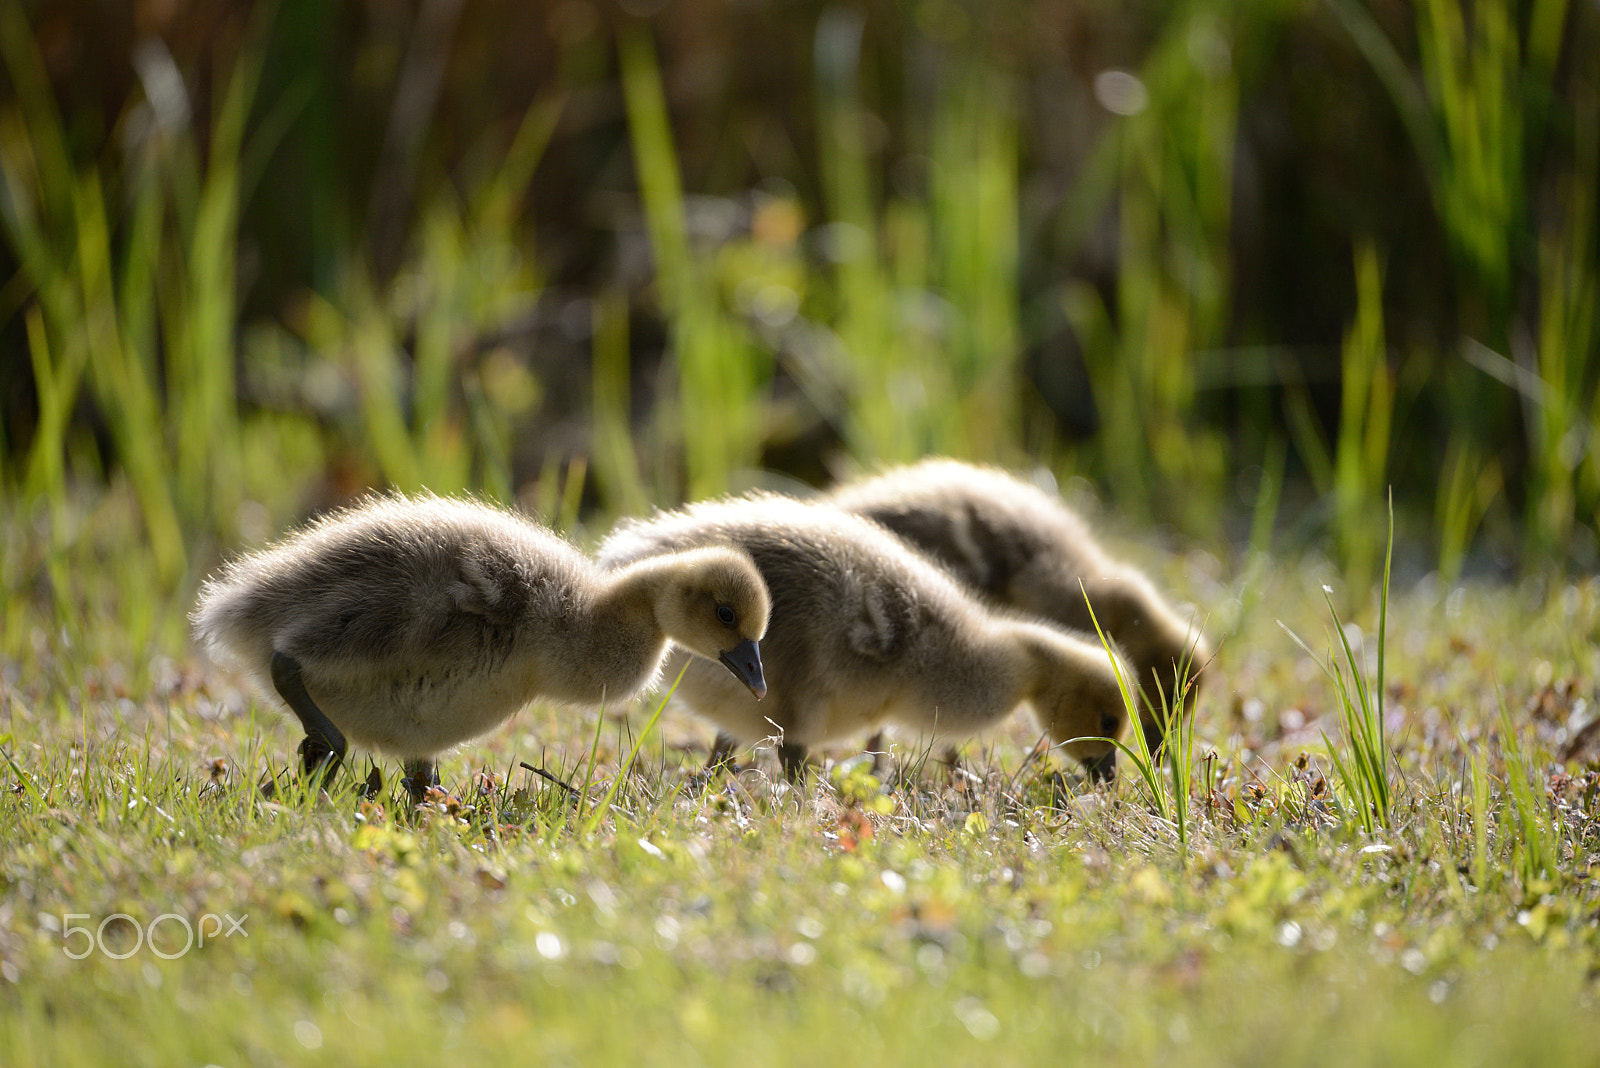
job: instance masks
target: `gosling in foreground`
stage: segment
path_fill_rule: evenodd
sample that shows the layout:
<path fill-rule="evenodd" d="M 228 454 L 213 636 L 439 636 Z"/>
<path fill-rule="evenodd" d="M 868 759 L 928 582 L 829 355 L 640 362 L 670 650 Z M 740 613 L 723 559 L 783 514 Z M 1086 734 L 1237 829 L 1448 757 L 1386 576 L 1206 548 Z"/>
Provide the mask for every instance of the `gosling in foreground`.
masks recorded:
<path fill-rule="evenodd" d="M 988 609 L 943 572 L 879 526 L 842 511 L 776 495 L 760 494 L 696 504 L 644 520 L 624 521 L 602 544 L 596 556 L 603 565 L 624 570 L 663 555 L 716 545 L 743 550 L 756 562 L 772 598 L 772 616 L 762 649 L 771 696 L 760 706 L 726 676 L 698 662 L 690 664 L 675 695 L 719 729 L 711 766 L 724 762 L 735 746 L 777 734 L 785 772 L 796 778 L 809 748 L 896 725 L 945 738 L 962 738 L 997 724 L 1026 703 L 1053 742 L 1086 765 L 1093 780 L 1113 777 L 1115 751 L 1110 742 L 1126 724 L 1124 704 L 1107 650 L 1041 622 Z"/>
<path fill-rule="evenodd" d="M 879 523 L 951 572 L 990 603 L 1014 608 L 1093 636 L 1095 618 L 1132 664 L 1136 677 L 1129 681 L 1142 691 L 1140 722 L 1151 753 L 1162 744 L 1167 709 L 1186 691 L 1185 706 L 1191 709 L 1199 675 L 1213 654 L 1207 641 L 1169 606 L 1144 573 L 1105 554 L 1082 519 L 1060 499 L 1001 470 L 942 458 L 891 469 L 838 486 L 823 501 Z M 1084 594 L 1095 611 L 1092 619 Z"/>
<path fill-rule="evenodd" d="M 759 572 L 747 554 L 721 546 L 660 555 L 626 568 L 604 571 L 560 536 L 525 518 L 467 499 L 376 495 L 226 565 L 203 585 L 192 620 L 197 637 L 215 658 L 245 670 L 264 691 L 270 685 L 300 720 L 307 734 L 299 749 L 307 773 L 334 774 L 351 743 L 402 758 L 411 795 L 418 799 L 434 784 L 437 755 L 498 726 L 536 696 L 577 706 L 624 701 L 656 681 L 670 642 L 723 664 L 753 703 L 767 692 L 757 643 L 766 631 L 770 601 Z"/>

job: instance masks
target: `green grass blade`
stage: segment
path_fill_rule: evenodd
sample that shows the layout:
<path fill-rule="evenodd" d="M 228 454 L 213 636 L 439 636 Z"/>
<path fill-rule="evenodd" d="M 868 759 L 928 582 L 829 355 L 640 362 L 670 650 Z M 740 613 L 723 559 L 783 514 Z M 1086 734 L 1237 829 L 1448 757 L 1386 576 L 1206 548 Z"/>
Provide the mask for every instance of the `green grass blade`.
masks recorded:
<path fill-rule="evenodd" d="M 582 832 L 584 838 L 592 835 L 609 808 L 643 746 L 647 741 L 689 667 L 687 660 L 674 680 L 672 685 L 661 698 L 627 756 L 620 765 L 618 771 L 606 793 L 591 815 Z M 586 779 L 585 794 L 589 784 Z"/>
<path fill-rule="evenodd" d="M 1080 579 L 1080 587 L 1097 636 L 1110 661 L 1128 716 L 1137 749 L 1112 739 L 1104 739 L 1112 742 L 1132 760 L 1147 788 L 1159 816 L 1167 820 L 1174 807 L 1164 788 L 1153 756 L 1150 752 L 1143 731 L 1139 726 L 1139 707 L 1120 663 L 1120 658 L 1113 654 L 1113 645 L 1100 625 L 1084 584 Z"/>

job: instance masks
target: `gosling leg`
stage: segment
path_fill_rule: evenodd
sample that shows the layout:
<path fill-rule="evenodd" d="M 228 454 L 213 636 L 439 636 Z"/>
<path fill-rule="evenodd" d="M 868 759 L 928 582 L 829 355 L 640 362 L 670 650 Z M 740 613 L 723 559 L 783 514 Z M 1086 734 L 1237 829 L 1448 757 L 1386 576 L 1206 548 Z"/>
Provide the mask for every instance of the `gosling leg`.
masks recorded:
<path fill-rule="evenodd" d="M 705 764 L 700 770 L 693 773 L 688 780 L 689 790 L 696 792 L 703 791 L 718 775 L 724 772 L 736 773 L 739 769 L 732 756 L 739 744 L 731 736 L 719 731 L 716 736 Z"/>
<path fill-rule="evenodd" d="M 778 746 L 778 756 L 787 781 L 798 786 L 803 780 L 806 766 L 807 750 L 803 745 L 780 742 Z"/>
<path fill-rule="evenodd" d="M 300 720 L 307 735 L 298 748 L 307 775 L 320 775 L 323 782 L 331 782 L 340 767 L 347 750 L 346 740 L 340 731 L 315 703 L 305 689 L 301 674 L 301 666 L 296 659 L 280 651 L 274 651 L 270 662 L 271 675 L 276 689 Z"/>
<path fill-rule="evenodd" d="M 864 751 L 872 756 L 872 763 L 871 774 L 876 778 L 882 779 L 882 769 L 885 753 L 883 748 L 884 744 L 884 732 L 881 729 L 868 738 Z"/>
<path fill-rule="evenodd" d="M 982 779 L 967 768 L 963 762 L 961 752 L 957 746 L 951 745 L 945 748 L 942 755 L 942 763 L 950 784 L 960 789 L 967 789 L 972 784 L 980 783 Z"/>
<path fill-rule="evenodd" d="M 423 802 L 430 788 L 440 786 L 441 782 L 434 763 L 426 759 L 414 759 L 403 762 L 404 777 L 402 781 L 414 805 Z"/>
<path fill-rule="evenodd" d="M 719 731 L 714 740 L 704 771 L 708 777 L 715 772 L 724 770 L 737 771 L 737 766 L 733 759 L 734 754 L 738 746 L 737 741 L 729 734 Z"/>
<path fill-rule="evenodd" d="M 1116 752 L 1114 749 L 1098 757 L 1085 758 L 1082 763 L 1086 771 L 1089 782 L 1093 785 L 1108 784 L 1114 782 L 1116 775 Z"/>

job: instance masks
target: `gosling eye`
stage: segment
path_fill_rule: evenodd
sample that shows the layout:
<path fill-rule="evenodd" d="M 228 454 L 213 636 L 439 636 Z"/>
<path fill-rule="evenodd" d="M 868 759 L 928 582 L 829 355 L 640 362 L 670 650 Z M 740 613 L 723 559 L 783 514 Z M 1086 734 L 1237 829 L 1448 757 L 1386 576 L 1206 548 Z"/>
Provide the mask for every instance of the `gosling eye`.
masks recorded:
<path fill-rule="evenodd" d="M 1108 736 L 1114 736 L 1120 728 L 1121 724 L 1120 718 L 1112 715 L 1107 715 L 1102 717 L 1100 726 L 1103 733 Z"/>
<path fill-rule="evenodd" d="M 728 627 L 733 627 L 737 622 L 737 614 L 729 605 L 723 604 L 716 605 L 716 617 L 721 624 Z"/>

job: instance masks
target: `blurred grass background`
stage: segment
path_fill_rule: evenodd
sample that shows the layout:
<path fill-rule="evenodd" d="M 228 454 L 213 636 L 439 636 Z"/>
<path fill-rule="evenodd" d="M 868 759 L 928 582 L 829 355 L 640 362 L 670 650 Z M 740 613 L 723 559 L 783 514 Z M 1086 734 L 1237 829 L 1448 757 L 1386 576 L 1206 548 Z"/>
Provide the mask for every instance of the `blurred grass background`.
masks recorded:
<path fill-rule="evenodd" d="M 1390 486 L 1404 537 L 1440 574 L 1596 563 L 1600 404 L 1595 202 L 1600 164 L 1600 8 L 1557 0 L 1318 0 L 1026 3 L 530 3 L 134 3 L 25 0 L 0 7 L 0 475 L 6 537 L 6 650 L 28 642 L 27 611 L 82 616 L 79 575 L 116 565 L 120 614 L 138 641 L 181 640 L 182 601 L 219 554 L 371 485 L 485 492 L 566 525 L 781 476 L 816 485 L 863 464 L 942 452 L 1090 477 L 1117 509 L 1196 539 L 1262 539 L 1257 485 L 1281 494 L 1286 537 L 1327 548 L 1358 590 L 1377 562 Z"/>

